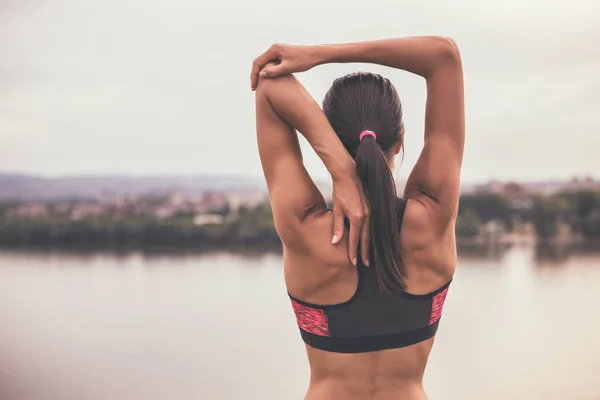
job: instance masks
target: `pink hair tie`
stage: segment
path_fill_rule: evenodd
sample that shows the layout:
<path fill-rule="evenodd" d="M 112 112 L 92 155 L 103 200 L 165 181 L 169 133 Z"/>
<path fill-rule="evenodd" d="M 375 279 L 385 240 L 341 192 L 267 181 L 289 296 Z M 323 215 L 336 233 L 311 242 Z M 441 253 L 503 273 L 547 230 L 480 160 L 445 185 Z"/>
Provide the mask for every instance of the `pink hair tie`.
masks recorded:
<path fill-rule="evenodd" d="M 365 130 L 360 134 L 359 139 L 359 141 L 362 141 L 365 136 L 372 136 L 374 140 L 376 140 L 376 136 L 375 132 L 369 130 Z"/>

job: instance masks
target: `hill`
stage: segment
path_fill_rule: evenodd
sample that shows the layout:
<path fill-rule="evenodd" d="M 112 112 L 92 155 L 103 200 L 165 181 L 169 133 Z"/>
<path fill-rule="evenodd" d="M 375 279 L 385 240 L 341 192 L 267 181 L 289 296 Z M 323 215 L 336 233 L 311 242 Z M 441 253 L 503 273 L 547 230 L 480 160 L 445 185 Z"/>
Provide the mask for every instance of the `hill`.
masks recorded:
<path fill-rule="evenodd" d="M 22 174 L 0 173 L 0 201 L 16 200 L 21 201 L 48 201 L 68 199 L 89 199 L 108 194 L 129 195 L 135 196 L 144 195 L 158 195 L 176 191 L 189 195 L 193 195 L 212 190 L 222 191 L 233 190 L 264 190 L 265 186 L 263 180 L 259 178 L 203 176 L 122 176 L 118 175 L 108 176 L 82 176 L 48 177 Z"/>

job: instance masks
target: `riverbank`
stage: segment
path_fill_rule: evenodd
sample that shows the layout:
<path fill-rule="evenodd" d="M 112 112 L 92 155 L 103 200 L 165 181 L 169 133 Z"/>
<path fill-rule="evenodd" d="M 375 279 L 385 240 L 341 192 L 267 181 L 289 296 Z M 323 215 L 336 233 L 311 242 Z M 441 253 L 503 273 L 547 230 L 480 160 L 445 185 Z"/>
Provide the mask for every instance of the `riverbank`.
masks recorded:
<path fill-rule="evenodd" d="M 97 246 L 62 245 L 54 246 L 26 245 L 15 245 L 9 246 L 0 244 L 0 253 L 6 253 L 37 254 L 43 256 L 48 256 L 60 254 L 84 257 L 107 254 L 119 257 L 127 257 L 133 254 L 139 254 L 147 258 L 162 257 L 180 258 L 226 254 L 250 258 L 259 258 L 268 255 L 281 256 L 283 247 L 278 243 L 268 243 L 263 245 L 207 246 L 200 245 L 196 246 Z M 600 240 L 554 241 L 542 241 L 535 238 L 516 235 L 500 241 L 485 241 L 480 239 L 466 238 L 457 238 L 457 250 L 459 258 L 497 259 L 515 247 L 532 249 L 537 260 L 563 260 L 574 254 L 595 254 L 600 253 Z"/>
<path fill-rule="evenodd" d="M 200 251 L 241 249 L 282 249 L 274 224 L 270 204 L 264 200 L 250 206 L 241 206 L 217 193 L 207 193 L 199 198 L 187 198 L 175 195 L 171 196 L 79 202 L 0 204 L 0 246 L 65 248 L 126 249 L 165 248 Z M 457 241 L 459 245 L 486 246 L 490 244 L 525 244 L 548 243 L 557 245 L 574 244 L 600 238 L 600 191 L 578 191 L 541 196 L 530 194 L 515 197 L 494 193 L 462 194 L 456 224 Z"/>
<path fill-rule="evenodd" d="M 547 238 L 542 238 L 532 234 L 509 233 L 491 239 L 483 236 L 471 237 L 463 237 L 457 236 L 456 240 L 458 246 L 477 246 L 500 245 L 534 245 L 538 246 L 555 245 L 560 246 L 565 245 L 569 246 L 586 245 L 595 245 L 600 248 L 600 238 L 587 238 L 581 235 L 564 235 Z"/>

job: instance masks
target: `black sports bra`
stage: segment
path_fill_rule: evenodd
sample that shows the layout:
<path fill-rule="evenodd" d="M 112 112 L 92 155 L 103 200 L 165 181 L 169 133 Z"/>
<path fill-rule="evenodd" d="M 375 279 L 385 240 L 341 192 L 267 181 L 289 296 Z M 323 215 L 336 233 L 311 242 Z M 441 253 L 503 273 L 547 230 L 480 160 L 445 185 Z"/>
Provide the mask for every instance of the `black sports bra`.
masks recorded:
<path fill-rule="evenodd" d="M 402 291 L 384 295 L 379 289 L 375 267 L 367 268 L 359 264 L 358 268 L 358 283 L 356 291 L 350 300 L 340 304 L 330 305 L 313 305 L 290 296 L 303 341 L 312 347 L 326 351 L 342 353 L 357 353 L 404 347 L 432 338 L 436 333 L 449 286 L 451 281 L 431 293 L 423 295 L 415 295 Z M 399 200 L 397 208 L 398 226 L 401 226 L 407 200 Z"/>

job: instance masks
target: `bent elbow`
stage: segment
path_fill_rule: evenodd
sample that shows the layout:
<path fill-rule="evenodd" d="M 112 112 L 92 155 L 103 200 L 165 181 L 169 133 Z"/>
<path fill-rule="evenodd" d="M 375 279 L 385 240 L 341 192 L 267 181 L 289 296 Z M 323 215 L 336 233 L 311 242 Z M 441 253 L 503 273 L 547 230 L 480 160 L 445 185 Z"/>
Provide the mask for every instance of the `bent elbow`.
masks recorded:
<path fill-rule="evenodd" d="M 428 45 L 431 50 L 431 56 L 429 60 L 428 69 L 421 75 L 427 80 L 431 79 L 443 71 L 453 70 L 458 71 L 462 69 L 462 65 L 460 53 L 458 46 L 454 40 L 448 37 L 436 36 L 427 37 L 428 41 Z"/>
<path fill-rule="evenodd" d="M 441 59 L 447 62 L 459 63 L 461 59 L 459 48 L 455 40 L 451 38 L 447 37 L 439 37 L 437 38 L 439 45 L 439 55 Z"/>
<path fill-rule="evenodd" d="M 256 92 L 268 92 L 271 87 L 281 85 L 286 83 L 284 82 L 294 81 L 296 80 L 293 74 L 289 74 L 280 74 L 272 76 L 263 76 L 259 74 L 257 83 Z M 270 61 L 265 67 L 266 68 L 278 65 Z"/>

